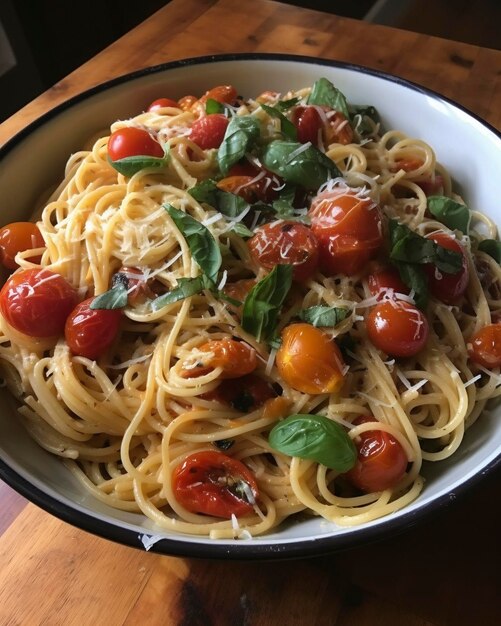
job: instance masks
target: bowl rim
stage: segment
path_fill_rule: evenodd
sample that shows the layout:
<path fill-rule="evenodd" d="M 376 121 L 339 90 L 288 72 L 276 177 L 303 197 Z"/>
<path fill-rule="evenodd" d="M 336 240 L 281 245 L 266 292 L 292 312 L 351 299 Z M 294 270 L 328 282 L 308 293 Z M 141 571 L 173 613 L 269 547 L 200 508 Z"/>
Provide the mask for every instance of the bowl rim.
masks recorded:
<path fill-rule="evenodd" d="M 12 488 L 31 502 L 63 521 L 98 536 L 124 545 L 165 555 L 233 560 L 287 559 L 318 556 L 340 551 L 384 539 L 390 535 L 406 531 L 431 514 L 443 510 L 501 465 L 501 451 L 485 467 L 454 487 L 454 494 L 445 493 L 436 497 L 415 510 L 401 512 L 397 518 L 383 518 L 375 525 L 358 528 L 355 532 L 279 542 L 275 540 L 269 544 L 238 540 L 233 543 L 215 541 L 193 542 L 187 534 L 180 538 L 162 537 L 156 540 L 157 534 L 145 530 L 141 533 L 81 511 L 45 492 L 25 478 L 9 465 L 4 459 L 0 458 L 0 478 Z M 370 75 L 444 102 L 468 115 L 490 131 L 501 141 L 501 132 L 478 115 L 450 98 L 416 83 L 384 71 L 342 61 L 291 54 L 250 52 L 199 56 L 171 61 L 137 70 L 100 83 L 68 99 L 51 109 L 19 131 L 0 148 L 0 161 L 34 131 L 64 111 L 83 101 L 110 88 L 131 82 L 139 78 L 178 68 L 232 61 L 272 61 L 302 63 L 337 68 Z M 155 540 L 151 547 L 145 548 L 143 537 L 151 537 Z"/>

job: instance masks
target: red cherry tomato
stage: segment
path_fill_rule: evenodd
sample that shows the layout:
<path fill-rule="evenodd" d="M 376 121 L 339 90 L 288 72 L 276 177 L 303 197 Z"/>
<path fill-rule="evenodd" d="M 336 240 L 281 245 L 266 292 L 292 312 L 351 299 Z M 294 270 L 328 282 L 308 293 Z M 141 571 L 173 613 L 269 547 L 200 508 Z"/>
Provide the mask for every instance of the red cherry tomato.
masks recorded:
<path fill-rule="evenodd" d="M 258 264 L 267 269 L 271 269 L 280 264 L 289 264 L 293 266 L 293 279 L 299 282 L 304 282 L 313 276 L 317 269 L 319 252 L 318 248 L 319 244 L 311 229 L 301 223 L 284 221 L 275 223 L 264 224 L 247 243 L 252 257 Z"/>
<path fill-rule="evenodd" d="M 0 229 L 0 260 L 4 267 L 13 270 L 17 269 L 18 265 L 15 261 L 15 255 L 19 252 L 35 248 L 39 248 L 45 246 L 43 238 L 36 224 L 29 222 L 15 222 L 7 225 Z M 41 256 L 30 258 L 31 263 L 40 263 Z"/>
<path fill-rule="evenodd" d="M 278 193 L 271 188 L 273 184 L 270 178 L 263 177 L 257 180 L 251 176 L 229 176 L 224 178 L 217 183 L 217 187 L 221 190 L 238 195 L 251 204 L 260 201 L 266 202 L 272 200 Z"/>
<path fill-rule="evenodd" d="M 112 133 L 108 141 L 108 154 L 111 160 L 115 161 L 132 156 L 150 156 L 160 158 L 164 156 L 164 151 L 161 145 L 145 130 L 134 127 L 125 127 Z"/>
<path fill-rule="evenodd" d="M 426 318 L 422 312 L 413 305 L 404 301 L 396 300 L 386 300 L 376 305 L 369 314 L 366 321 L 366 326 L 369 339 L 376 347 L 392 357 L 408 357 L 416 354 L 423 349 L 427 341 L 429 333 L 429 326 Z"/>
<path fill-rule="evenodd" d="M 202 117 L 193 123 L 189 137 L 193 142 L 203 149 L 219 148 L 223 140 L 229 121 L 225 115 L 221 114 L 212 114 Z"/>
<path fill-rule="evenodd" d="M 328 335 L 318 328 L 306 323 L 296 323 L 285 327 L 281 334 L 282 342 L 276 356 L 276 365 L 282 379 L 293 388 L 304 393 L 311 394 L 334 393 L 342 387 L 344 380 L 344 362 L 340 351 L 336 343 Z"/>
<path fill-rule="evenodd" d="M 323 125 L 322 120 L 317 110 L 314 106 L 296 106 L 292 115 L 292 120 L 297 130 L 297 138 L 300 143 L 307 143 L 309 142 L 316 146 L 319 144 L 319 131 L 320 133 Z"/>
<path fill-rule="evenodd" d="M 81 356 L 94 360 L 106 352 L 114 341 L 118 333 L 122 313 L 121 309 L 91 309 L 90 304 L 94 298 L 89 298 L 76 306 L 67 318 L 65 326 L 65 336 L 67 344 L 74 355 Z"/>
<path fill-rule="evenodd" d="M 178 102 L 174 100 L 167 98 L 159 98 L 150 104 L 147 110 L 150 112 L 155 111 L 159 109 L 168 107 L 173 108 L 180 108 Z"/>
<path fill-rule="evenodd" d="M 334 275 L 340 273 L 350 276 L 357 273 L 364 267 L 368 260 L 376 254 L 382 243 L 382 221 L 380 209 L 370 198 L 358 196 L 355 191 L 341 187 L 323 193 L 314 198 L 310 209 L 311 229 L 319 241 L 320 249 L 320 269 L 328 275 Z"/>
<path fill-rule="evenodd" d="M 435 232 L 426 236 L 431 239 L 444 248 L 455 251 L 462 255 L 462 268 L 455 274 L 448 274 L 440 272 L 434 265 L 426 265 L 425 268 L 428 278 L 428 283 L 430 291 L 435 298 L 447 304 L 452 304 L 458 300 L 465 292 L 467 288 L 469 280 L 469 273 L 467 259 L 462 246 L 456 239 L 444 232 Z"/>
<path fill-rule="evenodd" d="M 192 367 L 184 366 L 179 374 L 184 378 L 195 378 L 209 373 L 213 370 L 218 367 L 222 368 L 221 378 L 226 378 L 231 379 L 240 377 L 250 373 L 256 368 L 257 364 L 256 352 L 254 348 L 245 342 L 228 338 L 224 338 L 220 340 L 213 340 L 203 344 L 197 348 L 197 357 Z"/>
<path fill-rule="evenodd" d="M 474 362 L 488 369 L 495 368 L 501 366 L 501 324 L 490 324 L 480 329 L 468 342 L 468 350 L 470 359 Z"/>
<path fill-rule="evenodd" d="M 378 270 L 368 276 L 368 283 L 369 289 L 372 295 L 376 295 L 380 294 L 380 300 L 389 292 L 395 294 L 409 294 L 409 288 L 404 284 L 399 275 L 398 271 L 392 268 L 387 268 Z"/>
<path fill-rule="evenodd" d="M 139 268 L 124 266 L 120 268 L 118 274 L 124 275 L 126 285 L 128 293 L 128 303 L 134 306 L 145 301 L 148 298 L 154 298 L 155 294 L 146 281 L 143 273 Z"/>
<path fill-rule="evenodd" d="M 344 475 L 355 487 L 365 492 L 371 493 L 393 488 L 403 477 L 406 471 L 408 459 L 402 445 L 390 434 L 381 430 L 371 430 L 361 434 L 358 441 L 354 442 L 357 449 L 357 460 L 355 466 Z M 376 421 L 372 416 L 362 416 L 354 420 L 355 425 Z"/>
<path fill-rule="evenodd" d="M 51 337 L 62 333 L 67 317 L 77 302 L 77 294 L 75 289 L 60 275 L 46 269 L 28 269 L 16 273 L 10 276 L 4 285 L 0 293 L 0 310 L 6 321 L 16 330 L 32 337 Z"/>
<path fill-rule="evenodd" d="M 201 451 L 192 454 L 182 463 L 175 468 L 172 479 L 173 491 L 178 502 L 190 512 L 204 514 L 227 519 L 234 515 L 239 518 L 253 512 L 253 502 L 258 498 L 258 487 L 252 472 L 241 462 L 217 451 Z"/>
<path fill-rule="evenodd" d="M 268 400 L 276 397 L 276 393 L 268 382 L 261 377 L 254 374 L 250 374 L 236 379 L 222 381 L 216 389 L 203 395 L 203 398 L 207 400 L 215 400 L 222 404 L 230 406 L 237 410 L 247 413 L 253 411 L 261 406 Z"/>

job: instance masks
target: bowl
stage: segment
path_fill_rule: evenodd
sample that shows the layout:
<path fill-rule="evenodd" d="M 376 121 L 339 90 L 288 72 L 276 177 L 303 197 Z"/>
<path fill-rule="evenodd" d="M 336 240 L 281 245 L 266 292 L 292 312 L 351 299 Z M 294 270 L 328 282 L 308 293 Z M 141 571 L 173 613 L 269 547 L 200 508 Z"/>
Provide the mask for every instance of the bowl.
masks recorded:
<path fill-rule="evenodd" d="M 501 141 L 499 133 L 472 113 L 438 94 L 394 76 L 358 66 L 317 59 L 287 55 L 238 54 L 196 58 L 164 64 L 120 77 L 82 93 L 49 112 L 16 135 L 1 149 L 0 188 L 3 224 L 28 218 L 32 207 L 49 186 L 60 179 L 68 156 L 79 149 L 89 138 L 115 121 L 133 116 L 162 93 L 177 98 L 189 93 L 203 93 L 213 85 L 233 83 L 249 97 L 268 89 L 284 92 L 311 84 L 320 77 L 328 77 L 353 103 L 371 103 L 377 108 L 386 127 L 403 130 L 406 134 L 425 140 L 434 148 L 438 161 L 448 168 L 468 203 L 499 222 L 501 211 L 494 185 L 501 169 Z M 268 534 L 250 539 L 211 539 L 163 532 L 143 515 L 116 510 L 97 500 L 82 488 L 59 459 L 46 452 L 32 440 L 16 418 L 14 401 L 1 389 L 4 394 L 0 422 L 0 477 L 21 494 L 50 513 L 73 525 L 123 544 L 170 555 L 248 559 L 315 555 L 347 548 L 403 530 L 452 501 L 458 493 L 471 489 L 483 476 L 497 465 L 501 458 L 501 422 L 498 408 L 486 413 L 467 431 L 459 450 L 448 460 L 424 467 L 425 488 L 416 500 L 401 510 L 380 519 L 354 527 L 338 527 L 317 517 L 289 521 Z"/>

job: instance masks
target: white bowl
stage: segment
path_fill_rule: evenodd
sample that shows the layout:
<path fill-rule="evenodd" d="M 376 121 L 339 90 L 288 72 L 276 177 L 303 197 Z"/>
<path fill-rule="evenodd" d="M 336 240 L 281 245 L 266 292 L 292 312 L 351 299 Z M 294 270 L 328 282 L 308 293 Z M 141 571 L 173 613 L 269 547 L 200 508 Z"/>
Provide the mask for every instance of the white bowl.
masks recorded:
<path fill-rule="evenodd" d="M 187 93 L 200 93 L 217 84 L 234 83 L 250 97 L 265 90 L 285 91 L 309 85 L 322 76 L 329 79 L 354 103 L 374 105 L 379 111 L 384 125 L 423 139 L 434 148 L 438 159 L 461 184 L 461 191 L 468 203 L 499 222 L 501 208 L 496 187 L 501 169 L 501 139 L 499 133 L 480 119 L 442 96 L 393 76 L 356 66 L 315 59 L 282 55 L 245 54 L 198 58 L 170 63 L 121 77 L 85 92 L 51 111 L 22 131 L 1 149 L 0 190 L 3 223 L 27 218 L 36 201 L 49 185 L 60 179 L 68 155 L 77 150 L 95 133 L 108 127 L 113 121 L 130 117 L 144 109 L 145 104 L 164 94 L 177 99 Z M 418 499 L 404 509 L 382 519 L 355 528 L 339 528 L 319 518 L 286 523 L 268 535 L 248 540 L 216 540 L 163 533 L 143 516 L 112 509 L 85 492 L 57 458 L 44 451 L 29 437 L 17 420 L 13 402 L 5 392 L 0 420 L 0 477 L 23 495 L 51 513 L 74 525 L 116 541 L 166 554 L 232 558 L 269 558 L 275 556 L 293 557 L 323 553 L 358 544 L 408 527 L 430 512 L 450 502 L 458 492 L 469 489 L 501 460 L 501 421 L 498 409 L 484 415 L 467 433 L 459 450 L 449 460 L 425 467 L 426 487 Z"/>

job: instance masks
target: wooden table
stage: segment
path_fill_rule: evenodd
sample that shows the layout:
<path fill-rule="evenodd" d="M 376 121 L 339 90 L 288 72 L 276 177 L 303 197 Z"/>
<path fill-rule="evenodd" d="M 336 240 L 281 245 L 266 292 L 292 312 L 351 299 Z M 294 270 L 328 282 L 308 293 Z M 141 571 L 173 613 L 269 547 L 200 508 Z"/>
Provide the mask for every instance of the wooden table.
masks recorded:
<path fill-rule="evenodd" d="M 73 528 L 37 508 L 0 483 L 0 625 L 173 625 L 262 625 L 266 624 L 359 626 L 490 625 L 501 622 L 499 603 L 499 555 L 501 546 L 498 515 L 500 471 L 486 478 L 481 486 L 454 502 L 447 510 L 399 536 L 384 538 L 380 543 L 355 549 L 333 556 L 293 562 L 248 563 L 216 562 L 164 557 L 117 545 Z M 253 0 L 251 6 L 231 0 L 175 0 L 24 108 L 0 127 L 0 143 L 50 108 L 86 88 L 113 77 L 146 66 L 190 56 L 239 51 L 288 52 L 348 61 L 384 70 L 422 84 L 456 100 L 499 128 L 501 124 L 501 52 L 360 22 L 264 0 Z"/>

